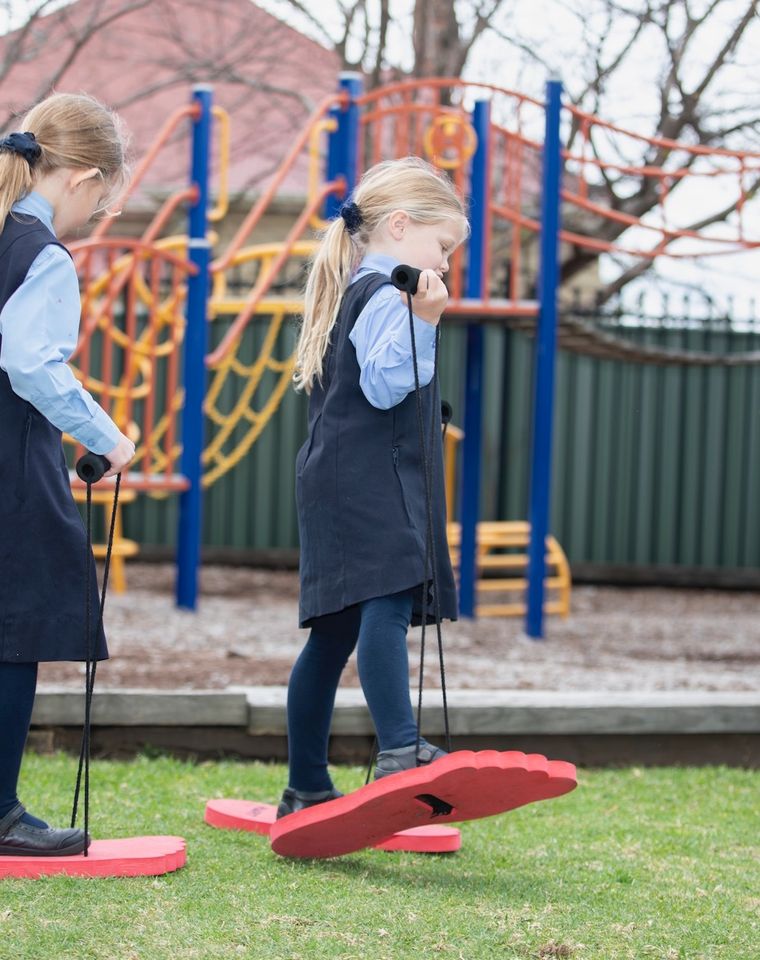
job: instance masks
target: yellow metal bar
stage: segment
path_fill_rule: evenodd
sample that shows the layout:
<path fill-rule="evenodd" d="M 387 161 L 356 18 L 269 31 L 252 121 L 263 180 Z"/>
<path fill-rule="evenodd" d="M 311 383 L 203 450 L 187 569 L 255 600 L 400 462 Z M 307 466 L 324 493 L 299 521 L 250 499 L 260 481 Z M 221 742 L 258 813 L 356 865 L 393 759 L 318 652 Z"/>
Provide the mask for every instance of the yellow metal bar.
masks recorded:
<path fill-rule="evenodd" d="M 464 435 L 463 431 L 457 427 L 449 424 L 444 435 L 445 488 L 447 511 L 447 523 L 453 523 L 455 514 L 456 457 L 457 447 Z"/>
<path fill-rule="evenodd" d="M 486 554 L 478 558 L 478 565 L 484 568 L 495 569 L 501 568 L 516 569 L 526 566 L 527 562 L 527 555 L 523 554 L 519 555 L 507 554 Z M 545 559 L 547 564 L 551 566 L 555 565 L 552 561 L 551 557 L 547 555 Z"/>
<path fill-rule="evenodd" d="M 123 537 L 122 512 L 122 503 L 134 501 L 136 494 L 134 490 L 126 489 L 121 492 L 120 501 L 117 505 L 114 526 L 114 534 L 111 555 L 111 574 L 112 590 L 120 595 L 126 591 L 125 558 L 137 555 L 139 551 L 139 543 Z M 113 491 L 109 489 L 104 491 L 93 490 L 91 494 L 93 504 L 104 506 L 105 529 L 109 528 L 113 503 Z M 92 544 L 93 555 L 98 559 L 104 559 L 107 553 L 107 544 Z M 76 502 L 86 502 L 86 491 L 74 488 L 71 493 Z"/>
<path fill-rule="evenodd" d="M 338 127 L 337 120 L 331 117 L 327 117 L 314 124 L 310 135 L 309 148 L 308 196 L 311 198 L 317 194 L 321 180 L 320 171 L 320 139 L 324 132 L 335 132 Z M 329 221 L 323 219 L 315 212 L 309 219 L 309 225 L 316 230 L 321 230 L 327 227 Z"/>
<path fill-rule="evenodd" d="M 529 541 L 530 525 L 527 521 L 481 521 L 477 528 L 477 569 L 481 574 L 485 571 L 526 571 L 528 561 L 526 549 Z M 553 536 L 546 536 L 546 558 L 547 572 L 554 571 L 545 581 L 546 588 L 557 591 L 558 598 L 545 604 L 545 613 L 560 614 L 563 618 L 569 617 L 571 585 L 570 568 L 562 548 Z M 481 578 L 476 582 L 476 590 L 486 593 L 525 591 L 528 581 L 523 577 Z M 480 616 L 522 616 L 526 610 L 523 603 L 514 602 L 505 604 L 476 604 L 476 613 Z M 459 524 L 450 520 L 447 525 L 447 536 L 451 561 L 456 571 L 460 560 L 461 529 Z M 445 450 L 447 490 L 453 489 L 453 480 L 450 474 L 459 437 L 454 436 L 450 447 Z"/>
<path fill-rule="evenodd" d="M 477 589 L 487 592 L 496 592 L 503 591 L 524 590 L 527 586 L 527 579 L 523 578 L 511 578 L 505 579 L 491 578 L 477 580 L 476 585 Z M 564 585 L 564 581 L 560 578 L 552 577 L 544 579 L 545 587 L 553 589 L 559 589 Z"/>
<path fill-rule="evenodd" d="M 226 271 L 217 271 L 213 274 L 212 289 L 209 306 L 210 315 L 214 317 L 230 312 L 233 308 L 238 315 L 248 304 L 248 298 L 243 299 L 227 297 Z M 238 251 L 229 263 L 229 268 L 252 262 L 260 262 L 262 271 L 279 254 L 285 245 L 281 242 L 270 242 L 248 246 Z M 301 258 L 306 260 L 312 256 L 317 247 L 317 242 L 308 240 L 294 243 L 290 252 L 292 258 Z M 301 314 L 303 307 L 302 297 L 285 298 L 283 302 L 296 307 L 292 312 Z M 268 297 L 267 302 L 280 304 L 279 299 Z M 266 311 L 255 308 L 254 313 L 262 313 Z"/>
<path fill-rule="evenodd" d="M 521 603 L 514 603 L 510 604 L 476 604 L 476 611 L 477 615 L 486 617 L 491 616 L 522 616 L 525 612 L 525 605 Z"/>
<path fill-rule="evenodd" d="M 476 604 L 476 611 L 477 615 L 483 617 L 519 617 L 525 614 L 525 604 L 514 602 L 516 603 L 496 604 Z M 561 610 L 558 604 L 550 602 L 544 604 L 544 612 L 548 614 L 561 614 Z"/>
<path fill-rule="evenodd" d="M 260 300 L 253 313 L 258 314 L 265 314 L 283 313 L 299 315 L 303 310 L 303 300 L 292 298 L 269 298 Z M 209 305 L 209 313 L 212 318 L 227 315 L 237 315 L 246 303 L 246 300 L 219 299 L 211 301 Z"/>
<path fill-rule="evenodd" d="M 213 106 L 212 110 L 213 116 L 218 120 L 219 138 L 219 155 L 218 192 L 216 205 L 208 215 L 208 221 L 217 222 L 225 216 L 228 210 L 228 200 L 229 196 L 228 187 L 229 179 L 230 137 L 230 116 L 226 110 L 220 106 Z"/>

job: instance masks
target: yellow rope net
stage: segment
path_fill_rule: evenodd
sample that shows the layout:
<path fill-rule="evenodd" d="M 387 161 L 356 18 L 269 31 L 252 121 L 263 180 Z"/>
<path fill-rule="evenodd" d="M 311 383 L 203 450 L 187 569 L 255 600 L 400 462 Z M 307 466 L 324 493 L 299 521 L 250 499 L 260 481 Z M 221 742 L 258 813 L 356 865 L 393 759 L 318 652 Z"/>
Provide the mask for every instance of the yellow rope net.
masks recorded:
<path fill-rule="evenodd" d="M 302 301 L 297 294 L 276 295 L 270 290 L 256 306 L 254 321 L 245 328 L 234 344 L 211 369 L 211 381 L 207 391 L 204 409 L 212 430 L 212 438 L 203 451 L 203 486 L 208 487 L 233 468 L 248 452 L 272 418 L 291 384 L 295 361 L 294 350 L 296 321 L 302 310 Z M 248 278 L 254 274 L 252 288 L 255 292 L 257 280 L 266 275 L 270 265 L 281 251 L 281 243 L 272 243 L 245 248 L 237 253 L 227 271 L 215 274 L 210 306 L 211 330 L 226 318 L 233 318 L 241 312 L 247 301 L 234 298 L 229 291 L 229 275 L 235 270 L 241 271 L 246 278 L 242 285 L 250 297 L 251 284 Z M 293 246 L 285 274 L 299 272 L 289 280 L 286 276 L 282 284 L 286 291 L 300 288 L 300 272 L 315 247 L 312 243 L 303 242 Z M 255 318 L 268 318 L 264 331 Z M 255 340 L 263 335 L 263 339 L 258 347 Z"/>
<path fill-rule="evenodd" d="M 146 478 L 163 476 L 165 485 L 170 486 L 168 478 L 179 452 L 175 427 L 177 414 L 182 405 L 179 370 L 181 346 L 184 335 L 187 264 L 179 243 L 166 239 L 152 243 L 122 238 L 77 246 L 76 253 L 81 284 L 82 310 L 82 336 L 72 364 L 76 375 L 121 428 L 135 438 L 137 449 L 132 473 L 126 480 L 127 486 L 146 486 Z"/>
<path fill-rule="evenodd" d="M 78 355 L 75 373 L 121 427 L 139 438 L 132 476 L 125 478 L 126 485 L 138 486 L 155 496 L 165 495 L 174 485 L 162 485 L 162 477 L 177 475 L 181 447 L 177 422 L 184 402 L 179 363 L 184 334 L 186 287 L 184 277 L 172 276 L 168 289 L 158 294 L 159 280 L 167 288 L 167 277 L 160 274 L 161 255 L 170 255 L 172 266 L 184 262 L 187 238 L 180 236 L 158 240 L 151 249 L 120 251 L 93 281 L 82 283 L 83 327 L 88 329 L 87 356 Z M 278 295 L 270 291 L 256 306 L 254 317 L 218 362 L 211 365 L 204 407 L 208 423 L 209 440 L 203 452 L 203 487 L 209 487 L 237 465 L 249 451 L 279 408 L 292 380 L 297 319 L 303 308 L 298 293 Z M 278 242 L 245 248 L 238 252 L 227 271 L 215 274 L 209 306 L 211 339 L 242 311 L 246 301 L 231 294 L 230 274 L 239 273 L 246 297 L 283 247 Z M 291 291 L 300 289 L 300 274 L 315 244 L 304 242 L 294 245 L 288 263 L 283 284 Z"/>

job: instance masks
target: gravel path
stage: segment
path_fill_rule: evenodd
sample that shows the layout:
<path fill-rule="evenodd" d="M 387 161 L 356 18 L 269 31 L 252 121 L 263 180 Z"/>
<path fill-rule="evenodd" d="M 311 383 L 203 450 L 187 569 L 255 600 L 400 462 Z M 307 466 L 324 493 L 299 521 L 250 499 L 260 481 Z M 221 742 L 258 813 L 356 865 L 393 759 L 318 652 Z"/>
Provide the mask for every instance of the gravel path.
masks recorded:
<path fill-rule="evenodd" d="M 575 587 L 570 619 L 549 618 L 546 643 L 532 643 L 523 637 L 520 619 L 486 619 L 443 624 L 447 684 L 452 688 L 575 690 L 661 690 L 743 691 L 760 689 L 760 596 L 756 593 L 685 590 Z M 128 593 L 108 595 L 106 621 L 112 659 L 98 667 L 98 687 L 198 688 L 217 689 L 233 684 L 283 684 L 307 634 L 297 628 L 297 578 L 294 573 L 225 567 L 204 567 L 198 613 L 176 610 L 173 601 L 173 567 L 135 562 L 128 566 Z M 84 667 L 75 664 L 43 664 L 40 682 L 80 686 Z M 426 684 L 438 686 L 435 629 L 428 630 Z M 410 633 L 411 664 L 419 661 L 419 629 Z M 358 685 L 353 659 L 345 673 L 344 684 Z"/>

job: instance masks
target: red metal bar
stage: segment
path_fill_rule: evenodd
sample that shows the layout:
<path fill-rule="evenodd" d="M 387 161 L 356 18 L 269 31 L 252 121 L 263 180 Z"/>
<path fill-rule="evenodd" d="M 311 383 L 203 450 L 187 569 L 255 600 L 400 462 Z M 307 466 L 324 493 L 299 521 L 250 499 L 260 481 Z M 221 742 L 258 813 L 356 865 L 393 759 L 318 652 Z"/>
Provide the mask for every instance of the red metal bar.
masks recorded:
<path fill-rule="evenodd" d="M 512 221 L 510 273 L 510 296 L 512 300 L 517 300 L 519 296 L 520 273 L 522 244 L 519 225 Z M 515 210 L 520 213 L 522 175 L 523 167 L 524 143 L 520 140 L 512 140 L 513 146 L 514 170 L 513 179 L 513 201 Z M 499 208 L 492 208 L 492 213 L 497 213 Z"/>
<path fill-rule="evenodd" d="M 106 410 L 110 413 L 112 405 L 113 354 L 115 347 L 114 341 L 109 329 L 104 329 L 102 336 L 102 345 L 103 361 L 102 378 L 104 386 L 104 398 Z M 113 301 L 112 288 L 114 284 L 113 265 L 116 253 L 116 249 L 112 247 L 107 249 L 106 261 L 108 273 L 108 290 L 109 298 Z M 113 313 L 110 314 L 112 326 L 114 321 Z"/>
<path fill-rule="evenodd" d="M 150 473 L 150 466 L 149 437 L 153 430 L 155 417 L 155 389 L 157 369 L 157 360 L 154 348 L 150 354 L 150 378 L 151 388 L 148 392 L 144 402 L 143 432 L 144 450 L 142 462 L 143 472 Z M 151 301 L 148 322 L 150 331 L 149 342 L 155 348 L 159 338 L 160 280 L 160 261 L 156 258 L 152 258 L 150 265 L 150 279 L 149 288 L 151 296 Z"/>
<path fill-rule="evenodd" d="M 115 202 L 114 206 L 121 208 L 137 188 L 162 147 L 166 144 L 169 138 L 181 121 L 188 117 L 196 118 L 198 114 L 197 105 L 190 103 L 179 108 L 169 116 L 153 142 L 141 159 L 134 171 L 130 180 Z M 92 232 L 91 239 L 97 239 L 103 237 L 113 223 L 115 218 L 111 217 L 100 222 Z"/>
<path fill-rule="evenodd" d="M 172 324 L 172 331 L 173 348 L 169 356 L 167 375 L 166 402 L 165 409 L 168 420 L 164 450 L 167 462 L 165 471 L 168 476 L 172 473 L 172 452 L 176 438 L 176 415 L 172 410 L 177 392 L 180 348 L 184 331 L 184 324 Z M 172 272 L 172 302 L 179 302 L 179 295 L 180 285 L 184 275 L 175 267 Z"/>
<path fill-rule="evenodd" d="M 495 84 L 468 81 L 457 77 L 438 77 L 436 78 L 426 78 L 404 81 L 383 86 L 370 91 L 356 99 L 356 103 L 361 106 L 375 102 L 384 97 L 388 97 L 406 90 L 412 91 L 426 88 L 440 91 L 443 88 L 471 88 L 496 92 L 512 97 L 518 101 L 530 103 L 543 109 L 543 102 L 527 95 Z"/>
<path fill-rule="evenodd" d="M 723 148 L 704 147 L 699 145 L 688 144 L 660 137 L 650 137 L 627 130 L 607 121 L 603 120 L 595 115 L 587 113 L 569 104 L 566 109 L 581 120 L 587 119 L 590 125 L 602 127 L 643 143 L 702 156 L 717 156 L 731 158 L 746 158 L 760 159 L 760 151 L 736 151 Z"/>
<path fill-rule="evenodd" d="M 492 203 L 488 202 L 485 207 L 484 216 L 484 227 L 486 239 L 483 252 L 483 260 L 482 289 L 485 302 L 490 301 L 491 256 L 493 239 L 492 228 Z M 489 191 L 492 190 L 493 178 L 494 155 L 495 145 L 491 136 L 486 160 L 487 168 L 486 175 Z"/>
<path fill-rule="evenodd" d="M 137 266 L 137 261 L 133 260 L 126 300 L 125 329 L 127 341 L 122 378 L 126 394 L 124 410 L 124 421 L 127 425 L 132 419 L 133 398 L 129 386 L 135 375 L 135 357 L 134 344 L 137 336 L 136 299 L 135 278 Z"/>
<path fill-rule="evenodd" d="M 233 346 L 237 338 L 241 334 L 264 295 L 269 289 L 276 274 L 291 254 L 293 247 L 308 226 L 311 218 L 321 206 L 327 196 L 339 189 L 341 184 L 330 182 L 323 185 L 322 189 L 309 201 L 283 243 L 281 251 L 273 260 L 268 269 L 263 270 L 243 309 L 231 326 L 216 349 L 206 357 L 207 366 L 212 366 L 220 361 Z"/>

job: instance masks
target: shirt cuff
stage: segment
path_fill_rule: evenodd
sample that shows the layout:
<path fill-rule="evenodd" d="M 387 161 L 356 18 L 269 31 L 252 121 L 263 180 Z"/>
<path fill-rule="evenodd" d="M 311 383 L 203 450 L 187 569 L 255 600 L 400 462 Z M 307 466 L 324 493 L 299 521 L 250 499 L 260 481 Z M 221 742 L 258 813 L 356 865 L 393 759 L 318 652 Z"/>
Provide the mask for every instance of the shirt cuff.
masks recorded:
<path fill-rule="evenodd" d="M 76 440 L 89 450 L 97 454 L 106 454 L 115 448 L 119 441 L 121 433 L 116 425 L 102 408 L 98 407 L 89 423 L 79 428 L 71 434 Z"/>

